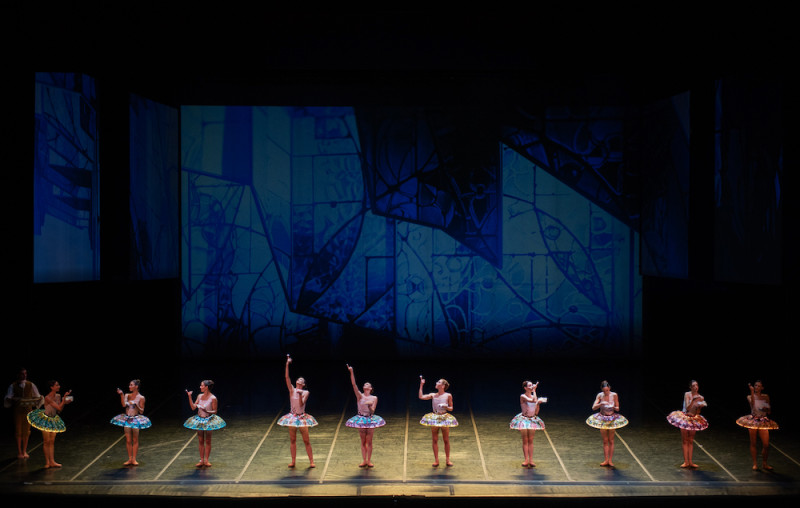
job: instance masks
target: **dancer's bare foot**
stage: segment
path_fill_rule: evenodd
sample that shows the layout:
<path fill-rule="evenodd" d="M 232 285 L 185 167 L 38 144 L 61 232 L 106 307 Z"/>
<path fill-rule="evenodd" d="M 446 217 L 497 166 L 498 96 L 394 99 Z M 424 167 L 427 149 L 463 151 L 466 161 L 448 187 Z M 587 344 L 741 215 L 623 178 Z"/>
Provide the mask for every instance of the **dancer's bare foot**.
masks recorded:
<path fill-rule="evenodd" d="M 452 461 L 448 460 L 446 462 L 446 466 L 451 467 L 454 465 Z"/>
<path fill-rule="evenodd" d="M 314 468 L 316 467 L 314 462 L 312 462 L 309 464 L 309 468 Z"/>
<path fill-rule="evenodd" d="M 204 466 L 204 463 L 201 459 L 195 466 L 195 467 L 199 467 L 197 468 Z"/>
<path fill-rule="evenodd" d="M 59 463 L 54 462 L 49 466 L 52 467 L 59 468 L 63 466 Z"/>
<path fill-rule="evenodd" d="M 362 468 L 365 467 L 366 467 L 367 463 L 365 462 L 361 462 L 363 463 L 360 463 L 358 467 Z"/>
<path fill-rule="evenodd" d="M 209 461 L 205 461 L 204 464 L 207 467 L 211 467 L 212 465 Z"/>
<path fill-rule="evenodd" d="M 531 462 L 528 467 L 531 468 L 535 468 L 536 466 L 536 464 L 532 462 Z"/>
<path fill-rule="evenodd" d="M 520 466 L 526 468 L 529 467 L 529 463 L 527 462 L 523 462 Z"/>
<path fill-rule="evenodd" d="M 434 462 L 432 465 L 432 467 L 439 467 L 439 462 L 437 461 L 438 462 Z"/>
<path fill-rule="evenodd" d="M 599 464 L 601 465 L 599 466 L 606 467 L 610 465 L 610 462 L 606 460 Z"/>
<path fill-rule="evenodd" d="M 773 470 L 773 467 L 768 465 L 767 463 L 763 463 L 762 465 L 762 469 L 767 470 Z"/>
<path fill-rule="evenodd" d="M 292 462 L 288 464 L 289 469 L 290 468 L 294 468 L 295 466 L 295 462 Z"/>
<path fill-rule="evenodd" d="M 375 467 L 373 466 L 375 465 L 371 462 L 369 462 L 365 465 L 369 468 Z"/>
<path fill-rule="evenodd" d="M 123 463 L 123 465 L 128 466 L 132 464 L 132 459 L 131 459 L 127 460 L 127 461 Z"/>
<path fill-rule="evenodd" d="M 132 460 L 131 463 L 131 465 L 136 466 L 140 465 L 139 464 L 136 460 Z"/>

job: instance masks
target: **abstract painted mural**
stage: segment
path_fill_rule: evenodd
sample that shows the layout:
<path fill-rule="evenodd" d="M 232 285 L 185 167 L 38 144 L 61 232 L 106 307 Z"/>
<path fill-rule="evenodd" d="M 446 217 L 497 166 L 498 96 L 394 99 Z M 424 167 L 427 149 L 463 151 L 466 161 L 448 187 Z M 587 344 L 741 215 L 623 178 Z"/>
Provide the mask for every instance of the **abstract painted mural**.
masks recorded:
<path fill-rule="evenodd" d="M 186 354 L 214 351 L 236 354 L 269 355 L 299 350 L 334 352 L 344 332 L 392 338 L 394 351 L 401 356 L 432 356 L 444 352 L 472 357 L 538 352 L 572 355 L 610 349 L 629 352 L 639 346 L 641 284 L 638 274 L 638 237 L 632 228 L 500 139 L 491 129 L 481 129 L 450 112 L 415 110 L 362 110 L 346 107 L 313 107 L 184 106 L 181 110 L 183 343 Z"/>

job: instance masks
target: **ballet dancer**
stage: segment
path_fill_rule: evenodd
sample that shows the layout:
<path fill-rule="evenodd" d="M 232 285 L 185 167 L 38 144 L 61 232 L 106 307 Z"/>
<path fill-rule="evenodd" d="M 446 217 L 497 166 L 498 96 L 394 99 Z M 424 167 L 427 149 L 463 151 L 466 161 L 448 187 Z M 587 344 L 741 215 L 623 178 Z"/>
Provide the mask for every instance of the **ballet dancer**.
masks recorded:
<path fill-rule="evenodd" d="M 760 438 L 762 445 L 762 468 L 766 470 L 774 469 L 767 463 L 769 448 L 769 430 L 778 430 L 779 426 L 775 421 L 769 418 L 771 411 L 770 399 L 768 395 L 763 392 L 763 382 L 759 380 L 753 384 L 749 384 L 750 394 L 746 397 L 751 409 L 751 414 L 737 418 L 736 423 L 740 426 L 748 429 L 750 438 L 750 450 L 753 462 L 752 469 L 758 471 L 757 458 L 757 442 Z"/>
<path fill-rule="evenodd" d="M 277 425 L 289 427 L 290 441 L 291 461 L 288 466 L 291 468 L 295 467 L 296 459 L 296 447 L 297 431 L 300 431 L 310 463 L 309 465 L 310 469 L 315 467 L 312 450 L 309 437 L 309 428 L 319 424 L 313 416 L 305 412 L 305 406 L 309 396 L 309 392 L 306 388 L 306 383 L 304 377 L 299 377 L 293 386 L 289 374 L 289 366 L 292 362 L 291 356 L 287 355 L 285 367 L 285 380 L 289 392 L 290 404 L 290 412 L 284 415 L 279 420 Z"/>
<path fill-rule="evenodd" d="M 145 403 L 145 398 L 139 391 L 141 381 L 136 379 L 130 381 L 129 386 L 129 392 L 125 393 L 121 389 L 117 388 L 117 393 L 119 394 L 122 407 L 125 408 L 125 412 L 114 417 L 111 421 L 112 424 L 123 427 L 126 440 L 126 445 L 128 456 L 128 460 L 123 464 L 126 466 L 138 466 L 137 457 L 139 445 L 139 430 L 150 428 L 152 424 L 149 418 L 143 415 Z"/>
<path fill-rule="evenodd" d="M 213 380 L 202 380 L 199 386 L 200 393 L 194 402 L 192 400 L 192 391 L 186 391 L 190 408 L 194 411 L 197 410 L 197 414 L 187 419 L 184 423 L 184 427 L 197 431 L 200 460 L 195 467 L 210 467 L 209 456 L 210 456 L 212 439 L 212 431 L 221 429 L 225 427 L 226 423 L 222 418 L 217 415 L 218 400 L 212 391 L 214 384 Z"/>
<path fill-rule="evenodd" d="M 423 387 L 425 383 L 424 377 L 420 376 L 419 392 L 418 396 L 420 400 L 432 400 L 432 412 L 425 414 L 420 421 L 420 424 L 431 427 L 432 435 L 432 446 L 434 458 L 433 467 L 439 467 L 439 456 L 438 437 L 440 428 L 444 446 L 447 466 L 453 466 L 450 456 L 450 447 L 449 434 L 450 428 L 458 426 L 458 422 L 456 418 L 448 412 L 453 411 L 453 398 L 451 394 L 445 391 L 450 388 L 448 381 L 444 379 L 440 379 L 435 383 L 436 392 L 423 394 Z"/>
<path fill-rule="evenodd" d="M 698 466 L 693 463 L 693 445 L 696 432 L 704 430 L 709 427 L 706 419 L 700 415 L 700 410 L 707 405 L 703 396 L 698 393 L 699 387 L 697 380 L 690 381 L 690 390 L 684 394 L 683 406 L 682 410 L 671 412 L 667 417 L 667 421 L 672 425 L 680 429 L 682 440 L 682 448 L 684 460 L 680 467 L 683 468 L 697 468 Z"/>
<path fill-rule="evenodd" d="M 604 460 L 600 465 L 604 467 L 614 467 L 613 459 L 616 429 L 622 428 L 629 423 L 625 417 L 618 413 L 619 409 L 619 397 L 617 393 L 611 391 L 609 382 L 604 380 L 601 384 L 601 392 L 598 393 L 592 406 L 592 410 L 597 412 L 588 417 L 585 423 L 594 428 L 600 429 L 603 442 Z"/>
<path fill-rule="evenodd" d="M 71 390 L 66 392 L 63 398 L 60 393 L 60 384 L 56 380 L 51 380 L 48 384 L 50 390 L 44 399 L 44 407 L 40 409 L 36 409 L 27 414 L 27 420 L 30 425 L 42 432 L 43 444 L 43 450 L 45 458 L 45 468 L 60 468 L 61 464 L 56 462 L 54 458 L 54 443 L 57 434 L 66 431 L 65 424 L 58 414 L 62 411 L 65 405 L 72 402 Z"/>
<path fill-rule="evenodd" d="M 522 466 L 531 468 L 536 466 L 532 459 L 534 444 L 533 446 L 534 435 L 536 430 L 542 430 L 546 427 L 543 422 L 538 416 L 541 403 L 545 403 L 547 399 L 544 397 L 537 397 L 536 391 L 538 384 L 527 380 L 522 383 L 524 393 L 521 394 L 519 399 L 521 408 L 521 412 L 512 419 L 509 426 L 513 430 L 519 430 L 522 438 L 522 444 L 524 459 Z"/>
<path fill-rule="evenodd" d="M 375 467 L 371 460 L 373 445 L 373 437 L 375 429 L 385 425 L 385 420 L 381 417 L 375 414 L 376 407 L 378 402 L 378 397 L 373 394 L 373 388 L 370 382 L 365 382 L 363 386 L 363 392 L 358 389 L 352 367 L 347 365 L 353 390 L 355 394 L 357 405 L 357 414 L 346 421 L 345 426 L 358 429 L 361 443 L 362 461 L 358 467 Z"/>

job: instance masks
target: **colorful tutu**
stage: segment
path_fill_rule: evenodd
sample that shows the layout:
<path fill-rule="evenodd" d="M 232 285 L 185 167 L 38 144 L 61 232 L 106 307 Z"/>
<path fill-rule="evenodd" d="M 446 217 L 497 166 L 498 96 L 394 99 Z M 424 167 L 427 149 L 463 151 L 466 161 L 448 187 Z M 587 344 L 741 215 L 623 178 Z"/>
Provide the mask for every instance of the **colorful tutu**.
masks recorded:
<path fill-rule="evenodd" d="M 684 430 L 701 431 L 707 429 L 709 424 L 706 419 L 700 415 L 691 415 L 682 411 L 672 411 L 666 418 L 669 423 L 674 426 Z"/>
<path fill-rule="evenodd" d="M 545 429 L 545 423 L 537 416 L 525 416 L 521 413 L 518 413 L 511 421 L 509 425 L 510 429 L 515 430 L 527 430 L 525 429 L 541 430 Z"/>
<path fill-rule="evenodd" d="M 377 428 L 385 425 L 386 423 L 384 419 L 377 415 L 367 416 L 357 415 L 348 419 L 345 424 L 347 427 L 363 429 Z"/>
<path fill-rule="evenodd" d="M 314 417 L 307 413 L 300 414 L 288 413 L 281 417 L 277 422 L 279 426 L 294 427 L 313 427 L 319 424 Z"/>
<path fill-rule="evenodd" d="M 149 418 L 142 415 L 131 416 L 124 414 L 120 414 L 111 419 L 110 423 L 117 426 L 135 429 L 145 429 L 151 427 L 152 424 Z"/>
<path fill-rule="evenodd" d="M 195 430 L 210 431 L 222 429 L 226 426 L 226 422 L 222 418 L 217 415 L 212 415 L 206 418 L 195 415 L 186 420 L 183 425 L 185 427 L 189 429 Z"/>
<path fill-rule="evenodd" d="M 602 429 L 616 429 L 624 427 L 630 422 L 623 416 L 621 414 L 615 413 L 608 415 L 604 415 L 598 412 L 587 418 L 586 423 L 593 428 Z"/>
<path fill-rule="evenodd" d="M 747 415 L 741 417 L 736 420 L 736 424 L 744 428 L 762 430 L 762 429 L 771 430 L 776 430 L 780 428 L 777 423 L 767 417 L 755 417 L 752 415 Z"/>
<path fill-rule="evenodd" d="M 458 426 L 457 419 L 449 413 L 435 413 L 431 412 L 424 415 L 420 421 L 421 425 L 433 427 L 454 427 Z"/>
<path fill-rule="evenodd" d="M 58 415 L 52 416 L 48 416 L 43 409 L 37 409 L 27 413 L 27 420 L 31 426 L 41 431 L 47 432 L 60 433 L 65 431 L 66 427 L 64 422 Z"/>

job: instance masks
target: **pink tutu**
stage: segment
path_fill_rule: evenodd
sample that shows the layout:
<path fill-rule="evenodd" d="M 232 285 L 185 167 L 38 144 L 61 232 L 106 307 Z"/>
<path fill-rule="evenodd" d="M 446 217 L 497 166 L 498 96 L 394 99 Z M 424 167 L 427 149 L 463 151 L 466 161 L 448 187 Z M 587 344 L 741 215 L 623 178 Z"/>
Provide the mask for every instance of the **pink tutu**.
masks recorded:
<path fill-rule="evenodd" d="M 778 424 L 774 421 L 765 416 L 763 417 L 755 417 L 752 415 L 747 415 L 741 417 L 736 420 L 736 424 L 744 428 L 762 430 L 762 429 L 771 430 L 775 430 L 779 429 Z"/>
<path fill-rule="evenodd" d="M 314 417 L 307 413 L 300 414 L 288 413 L 280 418 L 277 423 L 279 426 L 294 427 L 312 427 L 318 425 L 318 423 Z"/>
<path fill-rule="evenodd" d="M 681 429 L 687 430 L 700 431 L 705 430 L 709 425 L 706 419 L 700 415 L 691 415 L 682 411 L 674 411 L 667 416 L 667 421 L 672 425 Z"/>

